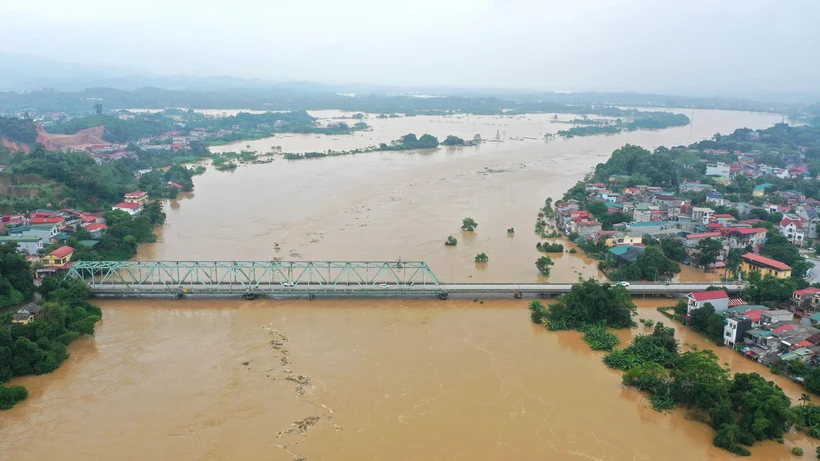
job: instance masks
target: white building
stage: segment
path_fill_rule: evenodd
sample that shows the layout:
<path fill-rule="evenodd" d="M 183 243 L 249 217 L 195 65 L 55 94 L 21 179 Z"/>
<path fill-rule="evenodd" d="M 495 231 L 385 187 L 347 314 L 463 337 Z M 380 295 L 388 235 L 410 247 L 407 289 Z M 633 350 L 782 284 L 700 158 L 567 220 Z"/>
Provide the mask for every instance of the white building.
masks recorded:
<path fill-rule="evenodd" d="M 713 176 L 729 178 L 730 174 L 730 166 L 724 163 L 720 162 L 719 163 L 707 164 L 706 171 L 706 176 Z"/>
<path fill-rule="evenodd" d="M 778 227 L 780 232 L 796 246 L 801 247 L 803 246 L 807 236 L 805 222 L 797 216 L 784 216 Z"/>
<path fill-rule="evenodd" d="M 123 211 L 131 215 L 138 214 L 141 208 L 138 203 L 126 202 L 122 202 L 112 207 L 112 210 L 118 210 Z"/>
<path fill-rule="evenodd" d="M 693 292 L 688 294 L 688 306 L 687 313 L 690 314 L 695 310 L 701 308 L 707 303 L 711 304 L 714 308 L 716 313 L 721 312 L 728 309 L 729 298 L 727 293 L 723 290 L 715 290 L 713 291 Z"/>
<path fill-rule="evenodd" d="M 30 237 L 16 236 L 0 236 L 0 244 L 7 244 L 16 243 L 18 246 L 18 252 L 30 255 L 36 255 L 43 247 L 42 239 L 39 237 L 28 236 Z"/>
<path fill-rule="evenodd" d="M 711 216 L 715 213 L 711 208 L 697 207 L 693 207 L 692 216 L 693 221 L 700 222 L 704 224 L 709 224 Z"/>

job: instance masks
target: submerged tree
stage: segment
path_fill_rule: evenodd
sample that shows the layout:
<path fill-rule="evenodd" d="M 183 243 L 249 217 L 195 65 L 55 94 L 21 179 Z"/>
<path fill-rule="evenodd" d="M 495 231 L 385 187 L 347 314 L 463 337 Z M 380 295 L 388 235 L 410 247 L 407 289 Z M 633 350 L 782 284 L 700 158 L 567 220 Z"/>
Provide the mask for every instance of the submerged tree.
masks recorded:
<path fill-rule="evenodd" d="M 489 260 L 488 255 L 487 257 L 486 253 L 483 252 L 478 254 L 475 257 L 475 263 L 487 263 Z"/>
<path fill-rule="evenodd" d="M 477 222 L 471 218 L 469 217 L 463 219 L 461 229 L 467 231 L 474 231 L 478 226 Z"/>
<path fill-rule="evenodd" d="M 452 236 L 448 236 L 447 240 L 445 242 L 445 246 L 456 246 L 457 244 L 457 239 Z"/>
<path fill-rule="evenodd" d="M 550 276 L 550 266 L 554 265 L 553 260 L 548 256 L 541 256 L 535 263 L 536 266 L 539 272 L 542 276 Z"/>

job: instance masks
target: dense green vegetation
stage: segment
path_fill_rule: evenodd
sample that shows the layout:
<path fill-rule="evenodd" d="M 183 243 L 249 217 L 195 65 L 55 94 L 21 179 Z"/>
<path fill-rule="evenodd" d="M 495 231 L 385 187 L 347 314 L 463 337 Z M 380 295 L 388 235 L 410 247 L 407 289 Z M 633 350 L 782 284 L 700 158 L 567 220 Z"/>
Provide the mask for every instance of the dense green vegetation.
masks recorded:
<path fill-rule="evenodd" d="M 668 257 L 662 248 L 659 241 L 655 240 L 653 243 L 646 246 L 644 251 L 638 256 L 636 262 L 608 271 L 607 274 L 612 280 L 645 280 L 654 281 L 666 279 L 681 271 L 680 266 Z M 605 263 L 602 263 L 602 267 L 618 267 L 616 261 L 609 261 Z"/>
<path fill-rule="evenodd" d="M 596 324 L 588 326 L 583 329 L 584 335 L 583 340 L 589 345 L 592 350 L 601 351 L 612 351 L 620 342 L 617 336 L 611 332 L 607 330 L 605 324 Z"/>
<path fill-rule="evenodd" d="M 541 276 L 545 276 L 545 277 L 550 275 L 550 266 L 555 264 L 549 256 L 541 256 L 536 260 L 535 265 Z"/>
<path fill-rule="evenodd" d="M 677 126 L 687 126 L 690 122 L 689 118 L 685 115 L 666 112 L 634 112 L 634 118 L 628 121 L 621 118 L 614 120 L 601 120 L 579 119 L 574 120 L 571 122 L 582 126 L 575 126 L 567 130 L 562 130 L 557 132 L 558 135 L 568 138 L 604 134 L 611 134 L 642 129 L 660 129 Z"/>
<path fill-rule="evenodd" d="M 40 303 L 43 311 L 40 317 L 27 324 L 14 325 L 10 328 L 0 328 L 0 383 L 5 382 L 15 376 L 34 374 L 45 374 L 54 371 L 68 356 L 66 346 L 83 334 L 93 334 L 95 325 L 101 318 L 101 312 L 99 308 L 84 301 L 90 294 L 87 286 L 81 281 L 70 280 L 63 282 L 53 278 L 45 280 L 39 290 L 44 299 Z M 0 385 L 0 409 L 8 409 L 18 401 L 26 397 L 27 393 L 15 386 L 7 387 Z M 0 317 L 0 324 L 5 325 L 9 324 L 12 314 L 8 313 Z M 27 265 L 20 272 L 24 271 L 30 273 L 30 269 Z M 22 278 L 22 274 L 14 274 Z"/>
<path fill-rule="evenodd" d="M 30 145 L 36 142 L 37 134 L 37 129 L 33 121 L 28 118 L 6 117 L 0 116 L 0 138 L 5 138 L 11 141 Z"/>
<path fill-rule="evenodd" d="M 73 134 L 83 129 L 104 125 L 105 131 L 103 137 L 105 141 L 118 143 L 135 142 L 142 138 L 147 138 L 159 136 L 166 132 L 179 131 L 186 134 L 196 127 L 211 132 L 222 130 L 231 131 L 218 138 L 207 139 L 206 143 L 215 144 L 223 144 L 243 140 L 261 139 L 285 132 L 339 135 L 369 128 L 365 122 L 358 122 L 351 126 L 343 122 L 322 126 L 318 125 L 315 118 L 311 116 L 305 111 L 252 113 L 242 112 L 230 116 L 212 117 L 190 110 L 167 109 L 161 112 L 133 114 L 125 120 L 111 115 L 96 114 L 73 119 L 50 126 L 47 130 L 52 133 Z"/>
<path fill-rule="evenodd" d="M 461 229 L 465 231 L 469 231 L 471 232 L 475 230 L 478 226 L 477 222 L 476 221 L 469 217 L 463 219 Z"/>
<path fill-rule="evenodd" d="M 29 265 L 23 256 L 17 253 L 17 244 L 0 244 L 0 309 L 20 304 L 30 299 L 33 295 L 35 291 L 35 287 Z"/>
<path fill-rule="evenodd" d="M 626 328 L 636 325 L 632 318 L 637 311 L 628 292 L 621 287 L 598 283 L 591 279 L 581 283 L 577 284 L 572 287 L 571 291 L 544 310 L 538 318 L 532 318 L 538 323 L 545 323 L 550 330 L 566 330 L 570 329 L 582 331 L 592 325 L 603 325 L 614 328 Z"/>
<path fill-rule="evenodd" d="M 445 246 L 456 246 L 457 244 L 457 240 L 456 238 L 452 236 L 448 236 L 445 242 Z"/>
<path fill-rule="evenodd" d="M 536 243 L 536 249 L 539 251 L 549 253 L 562 253 L 564 249 L 563 245 L 559 243 L 541 242 Z"/>
<path fill-rule="evenodd" d="M 482 252 L 482 253 L 477 254 L 474 259 L 475 263 L 481 264 L 488 263 L 489 259 L 486 253 Z"/>
<path fill-rule="evenodd" d="M 418 138 L 412 133 L 400 137 L 400 139 L 393 141 L 390 145 L 383 143 L 380 144 L 378 150 L 386 151 L 395 150 L 404 150 L 427 149 L 439 147 L 439 142 L 436 137 L 429 134 L 425 134 Z"/>
<path fill-rule="evenodd" d="M 604 357 L 604 361 L 609 367 L 626 371 L 622 378 L 624 383 L 649 392 L 653 407 L 659 410 L 668 409 L 678 405 L 686 407 L 697 414 L 696 418 L 709 423 L 717 432 L 713 441 L 714 445 L 740 455 L 751 454 L 743 445 L 751 446 L 758 440 L 780 439 L 790 426 L 791 417 L 790 400 L 778 386 L 755 373 L 738 373 L 731 377 L 727 369 L 721 367 L 715 354 L 710 350 L 694 350 L 680 354 L 678 344 L 674 337 L 674 330 L 659 323 L 651 335 L 638 335 L 626 349 L 614 351 Z"/>
<path fill-rule="evenodd" d="M 714 307 L 711 303 L 706 303 L 700 308 L 696 309 L 690 314 L 689 325 L 694 330 L 704 334 L 718 346 L 724 345 L 724 320 L 722 316 L 717 314 Z"/>
<path fill-rule="evenodd" d="M 150 167 L 150 156 L 145 160 L 124 159 L 99 165 L 88 154 L 72 152 L 46 152 L 39 143 L 29 155 L 14 155 L 9 163 L 9 168 L 4 174 L 38 176 L 55 182 L 52 186 L 43 187 L 37 197 L 31 200 L 20 200 L 7 197 L 0 200 L 0 206 L 16 211 L 23 212 L 31 209 L 44 208 L 49 202 L 54 207 L 68 207 L 92 211 L 109 209 L 111 205 L 121 202 L 125 193 L 141 188 L 149 193 L 152 198 L 161 198 L 175 195 L 174 188 L 168 186 L 169 181 L 179 183 L 185 192 L 193 188 L 192 176 L 203 171 L 187 169 L 178 165 L 173 166 L 166 172 L 154 171 L 144 175 L 138 182 L 135 177 L 135 171 L 140 168 Z"/>
<path fill-rule="evenodd" d="M 450 135 L 448 135 L 445 139 L 445 140 L 441 142 L 441 145 L 448 146 L 463 146 L 465 143 L 464 139 L 461 138 L 456 136 Z"/>
<path fill-rule="evenodd" d="M 109 115 L 100 115 L 96 114 L 74 119 L 48 127 L 48 132 L 56 134 L 74 134 L 81 130 L 93 127 L 104 126 L 103 140 L 114 143 L 134 142 L 140 139 L 156 136 L 175 129 L 174 119 L 169 118 L 157 119 L 151 114 L 138 116 L 125 120 Z"/>

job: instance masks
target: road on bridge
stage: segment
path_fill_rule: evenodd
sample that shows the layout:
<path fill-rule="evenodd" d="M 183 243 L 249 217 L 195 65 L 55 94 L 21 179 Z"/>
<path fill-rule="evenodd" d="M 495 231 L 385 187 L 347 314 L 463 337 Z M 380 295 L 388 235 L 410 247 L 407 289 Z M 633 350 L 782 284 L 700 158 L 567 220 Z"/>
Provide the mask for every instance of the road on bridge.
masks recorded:
<path fill-rule="evenodd" d="M 573 284 L 497 283 L 482 284 L 478 283 L 424 284 L 399 285 L 395 284 L 362 285 L 358 284 L 342 285 L 338 284 L 300 283 L 290 286 L 271 284 L 249 285 L 239 284 L 201 285 L 165 283 L 161 284 L 136 286 L 128 284 L 103 284 L 90 286 L 94 294 L 116 296 L 132 296 L 164 294 L 205 296 L 210 295 L 232 295 L 286 296 L 291 295 L 352 296 L 408 297 L 434 295 L 508 295 L 520 297 L 527 295 L 546 296 L 565 294 L 572 289 Z M 646 284 L 631 284 L 623 288 L 634 295 L 681 295 L 694 291 L 705 291 L 711 284 L 676 284 L 648 283 Z M 745 290 L 745 285 L 735 283 L 722 286 L 730 293 L 737 293 Z"/>

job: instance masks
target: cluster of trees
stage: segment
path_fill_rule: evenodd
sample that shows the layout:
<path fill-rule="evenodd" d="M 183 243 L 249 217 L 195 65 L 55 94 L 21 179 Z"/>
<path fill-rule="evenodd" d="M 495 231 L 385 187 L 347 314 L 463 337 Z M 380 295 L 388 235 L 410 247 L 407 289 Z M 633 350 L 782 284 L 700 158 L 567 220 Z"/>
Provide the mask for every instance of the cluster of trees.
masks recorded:
<path fill-rule="evenodd" d="M 625 371 L 623 378 L 623 383 L 651 393 L 649 399 L 655 409 L 660 410 L 683 406 L 695 411 L 698 419 L 708 422 L 717 432 L 713 440 L 714 445 L 740 455 L 748 456 L 750 452 L 744 446 L 752 446 L 756 441 L 782 438 L 791 425 L 791 402 L 780 387 L 756 373 L 738 373 L 733 376 L 719 364 L 717 355 L 711 350 L 694 350 L 680 353 L 678 342 L 674 337 L 674 330 L 658 323 L 651 335 L 637 335 L 627 348 L 611 352 L 604 357 L 604 361 L 609 367 Z"/>
<path fill-rule="evenodd" d="M 166 216 L 162 209 L 162 205 L 158 202 L 150 202 L 145 207 L 142 212 L 136 215 L 132 215 L 120 210 L 107 211 L 104 216 L 109 227 L 103 234 L 98 245 L 91 248 L 79 245 L 70 239 L 69 244 L 75 243 L 75 252 L 71 259 L 76 260 L 96 261 L 101 260 L 127 260 L 136 255 L 138 243 L 148 243 L 156 241 L 156 236 L 153 228 L 164 223 Z M 83 240 L 83 231 L 79 231 L 72 239 Z"/>
<path fill-rule="evenodd" d="M 142 138 L 153 137 L 175 129 L 176 121 L 169 117 L 158 118 L 151 115 L 138 115 L 125 120 L 109 115 L 96 114 L 77 118 L 50 126 L 48 129 L 50 133 L 61 134 L 74 134 L 81 130 L 93 127 L 104 126 L 103 140 L 114 143 L 134 142 Z"/>
<path fill-rule="evenodd" d="M 6 117 L 0 116 L 0 138 L 5 138 L 13 142 L 23 143 L 31 145 L 35 143 L 38 135 L 37 128 L 33 121 L 29 118 Z"/>
<path fill-rule="evenodd" d="M 68 356 L 66 346 L 83 334 L 93 334 L 95 325 L 101 318 L 101 309 L 84 301 L 90 294 L 88 287 L 82 281 L 70 280 L 62 282 L 57 279 L 45 279 L 39 290 L 43 298 L 41 305 L 43 311 L 40 317 L 24 325 L 15 325 L 10 328 L 0 328 L 0 383 L 4 383 L 13 377 L 34 374 L 45 374 L 54 371 Z M 7 386 L 0 384 L 0 409 L 9 409 L 18 401 L 27 397 L 27 392 L 19 386 Z M 0 317 L 0 324 L 5 325 L 10 323 L 12 314 L 8 313 Z M 28 267 L 24 270 L 30 272 Z"/>
<path fill-rule="evenodd" d="M 557 135 L 569 138 L 579 136 L 587 136 L 601 134 L 611 134 L 642 129 L 661 129 L 676 126 L 685 126 L 690 123 L 690 119 L 685 115 L 666 112 L 634 112 L 634 119 L 627 121 L 621 118 L 603 124 L 600 120 L 578 119 L 572 121 L 583 125 L 573 127 L 567 130 L 558 131 Z"/>
<path fill-rule="evenodd" d="M 55 199 L 67 206 L 91 210 L 103 209 L 122 200 L 123 194 L 134 190 L 136 186 L 133 172 L 124 162 L 115 162 L 98 165 L 91 156 L 84 153 L 64 152 L 46 152 L 39 143 L 29 155 L 17 155 L 12 158 L 8 171 L 16 175 L 34 175 L 57 182 L 58 186 Z"/>
<path fill-rule="evenodd" d="M 725 324 L 722 316 L 716 313 L 714 306 L 710 303 L 706 303 L 701 307 L 696 309 L 690 314 L 689 325 L 691 328 L 705 335 L 718 346 L 724 345 L 724 341 L 723 337 Z M 683 311 L 687 309 L 685 301 L 679 301 L 679 305 L 683 302 Z M 675 313 L 682 311 L 679 306 L 676 306 Z"/>
<path fill-rule="evenodd" d="M 461 138 L 453 135 L 448 135 L 445 139 L 445 140 L 441 142 L 441 145 L 446 146 L 463 146 L 465 143 L 464 139 Z"/>
<path fill-rule="evenodd" d="M 532 321 L 545 324 L 551 330 L 574 329 L 584 333 L 584 339 L 592 349 L 610 351 L 602 359 L 608 367 L 624 371 L 623 383 L 649 392 L 649 399 L 655 409 L 660 411 L 682 406 L 695 412 L 695 419 L 705 421 L 715 429 L 714 445 L 740 455 L 750 455 L 746 447 L 760 440 L 781 439 L 801 412 L 800 420 L 805 427 L 820 427 L 820 408 L 806 406 L 791 408 L 791 401 L 778 386 L 755 373 L 738 373 L 733 376 L 719 364 L 717 355 L 711 350 L 693 350 L 681 353 L 679 344 L 674 335 L 674 330 L 661 323 L 654 324 L 653 333 L 636 335 L 629 345 L 622 349 L 615 349 L 619 339 L 606 328 L 628 328 L 635 325 L 632 319 L 636 311 L 629 294 L 622 288 L 590 280 L 573 286 L 571 292 L 557 302 L 546 307 L 537 300 L 530 304 Z M 693 321 L 709 331 L 715 310 L 708 305 L 696 311 Z M 810 384 L 820 387 L 820 370 Z"/>
<path fill-rule="evenodd" d="M 537 250 L 542 252 L 553 253 L 562 253 L 564 249 L 563 245 L 559 243 L 542 242 L 538 242 L 536 245 Z"/>
<path fill-rule="evenodd" d="M 541 276 L 545 276 L 545 277 L 550 275 L 550 267 L 555 264 L 549 256 L 541 256 L 536 260 L 535 265 Z"/>
<path fill-rule="evenodd" d="M 398 140 L 394 140 L 390 145 L 383 143 L 379 144 L 379 150 L 390 151 L 425 149 L 436 148 L 439 146 L 439 142 L 437 138 L 429 134 L 425 134 L 418 138 L 412 133 L 400 137 Z"/>
<path fill-rule="evenodd" d="M 0 244 L 0 309 L 20 304 L 32 297 L 35 291 L 35 287 L 29 265 L 25 258 L 17 252 L 17 243 L 10 244 Z"/>
<path fill-rule="evenodd" d="M 628 328 L 636 325 L 632 318 L 636 312 L 636 308 L 629 293 L 622 287 L 614 286 L 607 283 L 601 284 L 591 279 L 581 283 L 577 284 L 572 287 L 571 291 L 554 303 L 545 308 L 538 302 L 533 303 L 530 307 L 533 312 L 533 320 L 537 323 L 545 323 L 550 330 L 582 330 L 590 326 L 602 324 L 614 328 Z"/>
<path fill-rule="evenodd" d="M 648 280 L 655 281 L 671 277 L 674 274 L 680 272 L 680 266 L 666 255 L 659 242 L 655 240 L 657 243 L 651 244 L 646 246 L 644 251 L 638 256 L 636 262 L 628 265 L 624 265 L 607 273 L 612 280 Z"/>
<path fill-rule="evenodd" d="M 314 133 L 331 135 L 348 134 L 352 132 L 369 128 L 367 124 L 360 121 L 351 126 L 345 123 L 339 123 L 323 126 L 317 125 L 317 119 L 311 116 L 305 111 L 252 113 L 242 112 L 235 115 L 216 117 L 209 117 L 193 110 L 167 109 L 158 113 L 134 114 L 128 119 L 98 113 L 65 121 L 49 127 L 49 132 L 63 134 L 73 134 L 83 129 L 99 126 L 105 126 L 104 140 L 117 143 L 134 142 L 142 138 L 155 137 L 169 131 L 180 131 L 186 133 L 195 128 L 201 128 L 211 132 L 222 130 L 228 130 L 232 132 L 217 139 L 208 139 L 212 143 L 225 143 L 250 139 L 260 139 L 284 132 L 307 133 Z M 180 123 L 184 123 L 184 128 L 180 128 Z"/>
<path fill-rule="evenodd" d="M 29 209 L 44 208 L 49 202 L 54 206 L 63 206 L 92 211 L 104 210 L 121 201 L 124 194 L 138 188 L 148 191 L 152 198 L 174 197 L 178 191 L 168 187 L 168 182 L 175 182 L 181 185 L 183 191 L 190 191 L 193 187 L 192 177 L 205 171 L 204 166 L 191 169 L 180 166 L 173 155 L 148 153 L 134 146 L 130 149 L 140 154 L 140 159 L 123 159 L 100 165 L 88 154 L 76 152 L 49 152 L 37 143 L 29 155 L 14 155 L 8 161 L 9 168 L 6 172 L 14 175 L 13 181 L 31 176 L 45 179 L 38 196 L 30 199 L 19 199 L 7 201 L 3 204 L 16 211 L 25 211 Z M 140 169 L 164 167 L 172 165 L 165 173 L 156 170 L 142 176 L 139 182 L 135 179 L 135 172 Z M 194 151 L 199 157 L 185 159 L 195 161 L 211 153 L 200 143 Z"/>
<path fill-rule="evenodd" d="M 632 216 L 622 212 L 614 212 L 610 213 L 608 205 L 604 202 L 600 201 L 586 201 L 585 206 L 586 210 L 596 218 L 601 224 L 603 230 L 612 230 L 615 224 L 629 222 L 632 220 Z"/>

